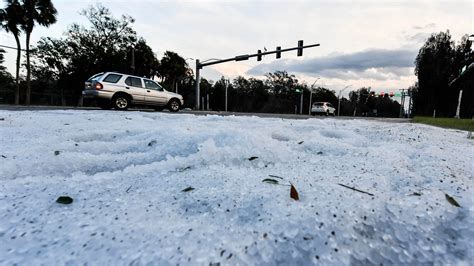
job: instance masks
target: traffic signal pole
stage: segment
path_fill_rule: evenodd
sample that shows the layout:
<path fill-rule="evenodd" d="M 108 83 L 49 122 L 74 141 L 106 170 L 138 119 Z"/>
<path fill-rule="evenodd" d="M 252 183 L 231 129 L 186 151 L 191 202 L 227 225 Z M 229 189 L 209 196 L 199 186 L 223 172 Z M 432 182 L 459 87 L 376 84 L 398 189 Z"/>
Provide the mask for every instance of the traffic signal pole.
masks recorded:
<path fill-rule="evenodd" d="M 254 57 L 258 57 L 258 61 L 260 61 L 262 56 L 272 54 L 276 54 L 276 58 L 280 58 L 281 54 L 282 53 L 291 51 L 298 50 L 297 56 L 302 56 L 303 52 L 302 53 L 303 49 L 315 47 L 320 46 L 320 44 L 303 45 L 303 41 L 300 40 L 297 47 L 282 49 L 278 46 L 276 50 L 272 51 L 261 52 L 260 50 L 254 54 L 248 54 L 240 55 L 233 57 L 221 60 L 216 60 L 209 62 L 201 63 L 199 59 L 196 59 L 196 77 L 195 92 L 196 96 L 195 109 L 198 110 L 200 109 L 199 97 L 200 95 L 200 69 L 207 66 L 233 61 L 244 61 L 250 58 Z"/>
<path fill-rule="evenodd" d="M 200 69 L 202 68 L 198 66 L 200 66 L 200 62 L 199 59 L 196 59 L 196 76 L 195 83 L 196 81 L 195 88 L 196 86 L 195 96 L 195 109 L 198 110 L 200 109 L 200 91 L 199 87 L 200 81 Z"/>

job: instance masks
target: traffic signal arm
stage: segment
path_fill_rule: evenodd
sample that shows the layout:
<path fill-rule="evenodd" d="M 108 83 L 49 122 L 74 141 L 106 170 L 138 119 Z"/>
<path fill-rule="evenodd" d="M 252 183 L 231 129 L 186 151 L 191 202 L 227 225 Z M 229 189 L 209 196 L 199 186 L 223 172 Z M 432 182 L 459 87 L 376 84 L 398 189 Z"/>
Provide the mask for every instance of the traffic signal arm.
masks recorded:
<path fill-rule="evenodd" d="M 256 57 L 260 55 L 261 56 L 272 54 L 281 53 L 295 50 L 308 48 L 320 46 L 320 44 L 314 44 L 310 45 L 305 45 L 307 46 L 289 48 L 278 50 L 264 52 L 246 55 L 241 55 L 221 60 L 211 61 L 213 62 L 201 63 L 199 64 L 199 68 L 201 68 L 207 66 L 218 64 L 231 61 L 239 61 L 248 60 L 249 58 Z"/>

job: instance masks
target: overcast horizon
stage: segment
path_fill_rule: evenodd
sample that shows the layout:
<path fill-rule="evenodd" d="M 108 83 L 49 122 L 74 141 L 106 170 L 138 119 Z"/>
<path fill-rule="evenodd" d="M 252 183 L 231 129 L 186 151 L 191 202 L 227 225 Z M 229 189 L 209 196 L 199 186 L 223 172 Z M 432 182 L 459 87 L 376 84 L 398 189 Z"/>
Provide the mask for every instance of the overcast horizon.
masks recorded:
<path fill-rule="evenodd" d="M 248 61 L 232 62 L 204 68 L 202 77 L 215 81 L 221 77 L 234 78 L 239 76 L 262 78 L 265 73 L 284 70 L 310 85 L 319 77 L 318 84 L 337 91 L 348 85 L 354 89 L 364 86 L 371 87 L 376 91 L 403 89 L 415 84 L 416 78 L 413 72 L 415 58 L 419 49 L 432 33 L 449 30 L 456 43 L 466 34 L 474 34 L 473 1 L 280 1 L 134 1 L 131 5 L 128 1 L 52 0 L 58 11 L 58 22 L 49 28 L 36 27 L 32 35 L 32 47 L 42 37 L 61 38 L 70 24 L 75 23 L 89 27 L 88 21 L 78 13 L 83 9 L 99 2 L 110 9 L 115 18 L 127 13 L 136 20 L 132 26 L 140 37 L 144 38 L 160 60 L 166 50 L 177 52 L 181 57 L 204 60 L 212 58 L 227 58 L 242 54 L 254 53 L 259 49 L 273 50 L 277 45 L 283 48 L 296 46 L 299 39 L 306 44 L 321 43 L 320 47 L 305 49 L 303 57 L 297 57 L 295 52 L 283 53 L 281 59 L 276 60 L 274 55 L 265 56 L 260 63 L 254 57 Z M 5 63 L 10 73 L 14 74 L 16 51 L 6 49 Z M 16 47 L 12 34 L 0 31 L 0 44 Z M 194 60 L 188 59 L 189 66 L 194 69 Z M 21 36 L 23 49 L 25 36 Z"/>

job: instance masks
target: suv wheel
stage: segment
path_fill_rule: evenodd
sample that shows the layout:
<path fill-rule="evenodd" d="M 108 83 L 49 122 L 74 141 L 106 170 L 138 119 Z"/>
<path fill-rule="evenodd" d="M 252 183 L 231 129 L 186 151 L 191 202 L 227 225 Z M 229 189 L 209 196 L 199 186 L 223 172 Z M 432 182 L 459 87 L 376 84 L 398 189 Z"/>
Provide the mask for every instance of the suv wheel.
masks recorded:
<path fill-rule="evenodd" d="M 178 112 L 181 106 L 180 102 L 176 99 L 171 99 L 168 105 L 169 105 L 169 108 L 170 112 Z"/>
<path fill-rule="evenodd" d="M 326 116 L 328 116 L 329 115 L 329 111 L 326 111 Z"/>
<path fill-rule="evenodd" d="M 112 103 L 116 110 L 127 110 L 130 104 L 130 100 L 128 96 L 124 95 L 118 95 L 113 97 Z"/>

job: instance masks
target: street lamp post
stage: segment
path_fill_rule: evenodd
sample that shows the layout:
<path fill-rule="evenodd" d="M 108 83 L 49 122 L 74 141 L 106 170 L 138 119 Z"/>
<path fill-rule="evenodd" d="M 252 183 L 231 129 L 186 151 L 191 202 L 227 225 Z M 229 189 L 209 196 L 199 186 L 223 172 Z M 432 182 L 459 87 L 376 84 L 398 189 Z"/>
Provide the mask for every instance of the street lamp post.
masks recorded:
<path fill-rule="evenodd" d="M 309 114 L 307 115 L 311 115 L 312 99 L 312 95 L 314 87 L 314 86 L 316 83 L 320 78 L 317 78 L 313 83 L 310 88 L 310 92 L 309 107 Z"/>
<path fill-rule="evenodd" d="M 340 115 L 340 101 L 342 92 L 346 89 L 352 86 L 353 85 L 347 85 L 347 86 L 343 88 L 343 89 L 339 91 L 338 100 L 338 106 L 337 110 L 338 114 L 338 118 Z"/>

